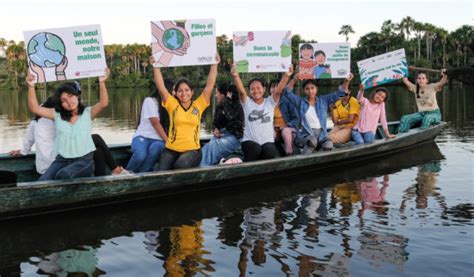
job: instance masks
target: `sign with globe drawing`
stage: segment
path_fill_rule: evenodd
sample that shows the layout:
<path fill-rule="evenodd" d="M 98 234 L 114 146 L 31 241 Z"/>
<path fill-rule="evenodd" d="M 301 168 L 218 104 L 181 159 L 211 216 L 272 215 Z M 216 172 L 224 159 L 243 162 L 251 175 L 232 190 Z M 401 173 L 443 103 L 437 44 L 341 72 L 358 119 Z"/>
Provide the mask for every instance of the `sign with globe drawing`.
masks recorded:
<path fill-rule="evenodd" d="M 155 67 L 168 67 L 192 65 L 206 65 L 215 63 L 215 57 L 217 50 L 215 31 L 215 20 L 211 19 L 200 19 L 196 20 L 181 20 L 151 21 L 152 45 L 152 54 L 156 60 Z"/>
<path fill-rule="evenodd" d="M 291 31 L 286 30 L 284 31 L 256 31 L 234 32 L 233 35 L 233 58 L 238 72 L 287 72 L 291 64 Z"/>
<path fill-rule="evenodd" d="M 94 77 L 103 76 L 106 64 L 101 32 L 100 25 L 89 25 L 83 26 L 31 31 L 24 31 L 29 69 L 30 73 L 36 76 L 36 81 L 41 83 L 45 82 Z"/>

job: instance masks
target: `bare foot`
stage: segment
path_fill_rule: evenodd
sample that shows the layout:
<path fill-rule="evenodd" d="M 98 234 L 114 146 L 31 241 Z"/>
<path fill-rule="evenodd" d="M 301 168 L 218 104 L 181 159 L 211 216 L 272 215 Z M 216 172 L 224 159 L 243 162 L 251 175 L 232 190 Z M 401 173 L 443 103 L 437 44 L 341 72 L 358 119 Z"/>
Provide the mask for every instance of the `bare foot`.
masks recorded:
<path fill-rule="evenodd" d="M 112 170 L 112 174 L 114 175 L 118 175 L 125 169 L 121 166 L 117 166 L 116 168 Z"/>

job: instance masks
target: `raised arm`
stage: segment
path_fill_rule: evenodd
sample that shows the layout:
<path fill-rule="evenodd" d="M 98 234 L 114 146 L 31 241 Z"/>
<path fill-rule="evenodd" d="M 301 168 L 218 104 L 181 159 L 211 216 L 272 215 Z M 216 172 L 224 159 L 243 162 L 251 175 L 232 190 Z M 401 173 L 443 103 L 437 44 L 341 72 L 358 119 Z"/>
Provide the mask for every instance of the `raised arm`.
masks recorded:
<path fill-rule="evenodd" d="M 352 80 L 354 76 L 352 73 L 349 73 L 349 74 L 344 81 L 342 85 L 343 90 L 346 92 L 346 95 L 349 91 L 349 87 L 350 83 Z"/>
<path fill-rule="evenodd" d="M 230 72 L 239 94 L 240 100 L 243 103 L 245 103 L 247 99 L 247 93 L 240 77 L 238 72 L 237 71 L 236 66 L 237 65 L 233 64 Z"/>
<path fill-rule="evenodd" d="M 300 74 L 298 71 L 294 76 L 292 80 L 288 83 L 287 88 L 292 91 L 293 91 L 295 85 L 298 80 L 300 80 Z"/>
<path fill-rule="evenodd" d="M 157 88 L 163 103 L 166 103 L 169 96 L 170 96 L 170 92 L 168 92 L 164 83 L 164 80 L 161 71 L 162 70 L 158 67 L 154 67 L 153 69 L 154 77 L 155 84 Z M 150 64 L 154 64 L 155 62 L 155 60 L 153 56 L 151 56 L 150 59 Z"/>
<path fill-rule="evenodd" d="M 361 106 L 363 104 L 364 94 L 365 87 L 363 83 L 360 83 L 359 88 L 358 94 L 357 95 L 357 99 Z"/>
<path fill-rule="evenodd" d="M 416 91 L 416 85 L 411 82 L 407 77 L 403 77 L 405 78 L 402 78 L 402 81 L 408 89 L 409 91 L 414 92 Z"/>
<path fill-rule="evenodd" d="M 441 72 L 442 77 L 438 83 L 436 83 L 436 89 L 437 91 L 441 91 L 443 89 L 444 85 L 446 85 L 448 82 L 448 77 L 445 73 L 446 70 L 444 69 L 442 69 Z"/>
<path fill-rule="evenodd" d="M 276 104 L 279 100 L 280 96 L 287 85 L 290 77 L 293 73 L 293 66 L 292 64 L 286 73 L 284 74 L 275 90 L 275 91 L 272 95 L 273 98 Z"/>
<path fill-rule="evenodd" d="M 402 81 L 407 87 L 414 86 L 414 84 L 410 81 L 409 80 L 407 77 L 404 77 L 403 79 L 402 77 Z"/>
<path fill-rule="evenodd" d="M 108 106 L 108 93 L 107 88 L 105 82 L 108 78 L 110 74 L 110 69 L 106 67 L 104 74 L 104 76 L 100 77 L 99 78 L 99 92 L 100 90 L 99 102 L 92 106 L 91 111 L 91 118 L 93 119 L 104 109 Z"/>
<path fill-rule="evenodd" d="M 220 62 L 220 57 L 217 53 L 215 58 L 216 62 L 216 63 L 211 65 L 206 85 L 202 93 L 208 104 L 209 102 L 210 104 L 210 99 L 215 85 L 218 71 L 218 65 Z"/>
<path fill-rule="evenodd" d="M 26 81 L 28 86 L 28 106 L 31 112 L 41 117 L 42 117 L 54 120 L 54 109 L 52 108 L 45 108 L 39 105 L 37 100 L 34 81 L 36 77 L 32 74 L 29 74 Z"/>

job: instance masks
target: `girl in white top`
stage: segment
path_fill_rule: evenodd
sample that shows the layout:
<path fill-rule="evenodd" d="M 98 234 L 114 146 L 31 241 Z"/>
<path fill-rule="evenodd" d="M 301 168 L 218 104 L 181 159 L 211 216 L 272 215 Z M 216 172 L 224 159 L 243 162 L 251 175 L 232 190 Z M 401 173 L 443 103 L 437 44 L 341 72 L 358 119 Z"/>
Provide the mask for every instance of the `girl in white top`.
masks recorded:
<path fill-rule="evenodd" d="M 145 98 L 143 102 L 139 124 L 135 133 L 133 136 L 131 148 L 133 153 L 127 165 L 126 169 L 135 173 L 152 171 L 155 164 L 165 147 L 165 143 L 167 139 L 167 135 L 160 121 L 160 110 L 162 109 L 160 106 L 161 99 L 156 87 L 153 87 L 154 90 L 151 96 Z"/>
<path fill-rule="evenodd" d="M 10 151 L 9 154 L 15 156 L 27 155 L 27 154 L 31 153 L 31 149 L 34 144 L 36 149 L 35 158 L 36 171 L 41 175 L 48 169 L 54 160 L 57 154 L 54 150 L 54 143 L 56 135 L 56 130 L 54 120 L 36 116 L 30 123 L 28 126 L 26 134 L 23 139 L 23 143 L 21 149 Z M 54 101 L 52 97 L 49 97 L 42 105 L 42 107 L 49 108 L 54 108 Z"/>
<path fill-rule="evenodd" d="M 250 99 L 248 96 L 245 88 L 236 69 L 234 64 L 230 72 L 239 93 L 241 104 L 243 108 L 245 121 L 244 133 L 241 146 L 244 153 L 244 161 L 252 161 L 262 159 L 270 159 L 278 156 L 278 152 L 274 144 L 274 131 L 273 127 L 274 109 L 278 102 L 281 94 L 293 72 L 293 67 L 289 68 L 288 72 L 284 74 L 274 93 L 269 97 L 264 98 L 265 88 L 265 82 L 259 78 L 255 78 L 249 81 L 248 86 L 250 93 Z"/>

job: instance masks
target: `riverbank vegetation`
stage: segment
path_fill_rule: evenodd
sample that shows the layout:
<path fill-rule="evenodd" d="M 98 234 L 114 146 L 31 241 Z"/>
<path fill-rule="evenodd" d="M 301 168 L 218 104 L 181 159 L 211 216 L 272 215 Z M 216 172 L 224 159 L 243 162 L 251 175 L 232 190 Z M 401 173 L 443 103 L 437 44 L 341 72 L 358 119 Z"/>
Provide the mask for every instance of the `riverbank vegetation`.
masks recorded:
<path fill-rule="evenodd" d="M 398 23 L 388 20 L 383 23 L 379 32 L 371 32 L 360 37 L 357 45 L 353 45 L 351 50 L 352 70 L 358 78 L 356 61 L 398 49 L 405 48 L 409 64 L 423 67 L 438 68 L 450 68 L 474 64 L 473 49 L 474 26 L 464 25 L 451 32 L 428 23 L 417 22 L 412 17 L 405 17 Z M 109 86 L 118 88 L 129 87 L 148 87 L 152 79 L 152 72 L 149 65 L 149 57 L 151 53 L 150 45 L 140 44 L 113 44 L 104 46 L 107 63 L 112 73 Z M 24 80 L 27 69 L 27 62 L 24 42 L 9 41 L 0 37 L 0 51 L 4 49 L 5 57 L 0 57 L 0 87 L 12 89 L 20 89 L 24 84 Z M 176 79 L 185 76 L 194 83 L 203 85 L 206 80 L 207 70 L 206 66 L 194 66 L 192 67 L 177 67 L 164 69 L 165 76 Z M 230 65 L 232 61 L 232 40 L 225 35 L 217 36 L 217 47 L 223 61 L 219 67 L 219 80 L 231 80 L 229 73 Z M 316 41 L 308 41 L 297 34 L 292 38 L 293 63 L 297 65 L 299 43 Z M 350 35 L 355 32 L 351 25 L 343 25 L 339 33 L 347 42 Z M 96 80 L 81 80 L 81 84 L 88 86 L 95 86 Z M 274 78 L 277 74 L 263 74 L 266 79 Z M 247 78 L 251 78 L 253 74 L 244 74 Z"/>

